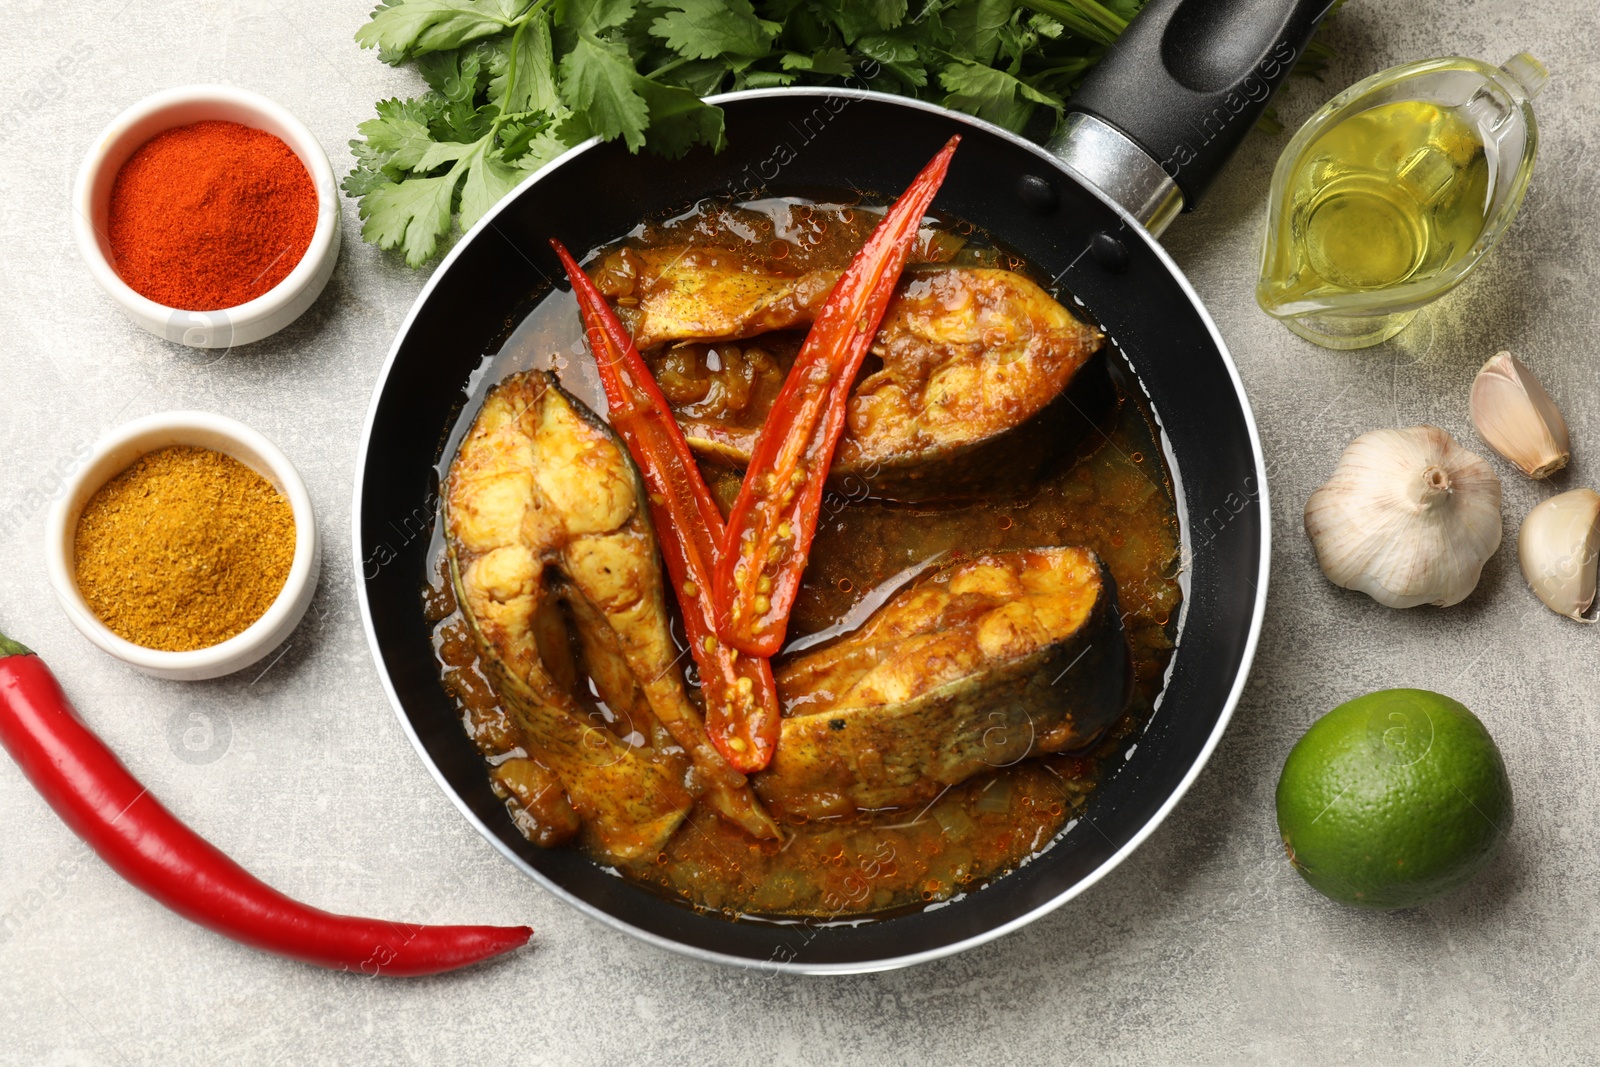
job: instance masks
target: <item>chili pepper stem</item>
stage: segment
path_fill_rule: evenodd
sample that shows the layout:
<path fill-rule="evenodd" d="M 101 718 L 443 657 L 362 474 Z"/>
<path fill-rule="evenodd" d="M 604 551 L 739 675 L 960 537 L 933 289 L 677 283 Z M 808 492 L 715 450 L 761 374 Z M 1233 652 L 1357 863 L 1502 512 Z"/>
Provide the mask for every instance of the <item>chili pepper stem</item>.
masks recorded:
<path fill-rule="evenodd" d="M 0 632 L 0 658 L 33 654 L 32 650 Z"/>

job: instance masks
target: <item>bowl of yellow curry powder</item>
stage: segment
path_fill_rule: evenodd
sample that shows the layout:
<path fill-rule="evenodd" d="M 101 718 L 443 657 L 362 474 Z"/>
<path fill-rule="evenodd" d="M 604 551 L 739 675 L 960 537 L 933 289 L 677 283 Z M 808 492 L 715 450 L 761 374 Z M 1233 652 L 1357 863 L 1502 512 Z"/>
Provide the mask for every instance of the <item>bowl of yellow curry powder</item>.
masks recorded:
<path fill-rule="evenodd" d="M 46 536 L 47 567 L 55 594 L 75 626 L 99 648 L 154 676 L 182 680 L 214 678 L 250 667 L 282 645 L 309 608 L 320 568 L 320 548 L 308 492 L 288 457 L 262 435 L 235 420 L 204 412 L 168 412 L 131 421 L 103 438 L 50 511 Z"/>

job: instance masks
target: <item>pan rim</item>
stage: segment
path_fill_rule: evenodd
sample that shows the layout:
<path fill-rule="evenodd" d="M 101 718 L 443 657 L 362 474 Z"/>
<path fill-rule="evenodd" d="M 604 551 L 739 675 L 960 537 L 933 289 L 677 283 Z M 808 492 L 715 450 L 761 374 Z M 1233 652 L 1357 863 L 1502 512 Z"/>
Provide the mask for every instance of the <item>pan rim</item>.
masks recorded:
<path fill-rule="evenodd" d="M 636 926 L 567 891 L 521 857 L 476 815 L 439 769 L 413 726 L 386 667 L 368 597 L 363 553 L 362 509 L 364 480 L 379 406 L 401 348 L 421 310 L 456 259 L 531 185 L 602 143 L 598 138 L 588 138 L 530 175 L 491 208 L 446 254 L 421 288 L 395 334 L 375 382 L 362 427 L 352 499 L 351 543 L 357 598 L 367 644 L 383 688 L 402 729 L 434 781 L 479 834 L 536 884 L 589 918 L 662 949 L 697 960 L 751 970 L 796 974 L 859 974 L 894 970 L 955 955 L 1001 938 L 1060 908 L 1105 877 L 1145 842 L 1185 796 L 1211 758 L 1237 707 L 1249 678 L 1264 621 L 1271 565 L 1271 511 L 1264 457 L 1255 416 L 1227 344 L 1191 283 L 1159 242 L 1123 208 L 1082 175 L 1038 145 L 993 123 L 924 101 L 871 90 L 822 87 L 783 87 L 737 91 L 706 97 L 707 103 L 720 104 L 775 97 L 849 98 L 927 111 L 984 131 L 1025 149 L 1056 171 L 1065 174 L 1115 212 L 1126 229 L 1133 231 L 1150 247 L 1197 312 L 1218 352 L 1238 400 L 1252 450 L 1259 511 L 1259 560 L 1249 628 L 1237 671 L 1212 731 L 1187 770 L 1162 803 L 1124 845 L 1081 878 L 1038 907 L 976 935 L 916 953 L 843 963 L 803 963 L 739 956 L 690 945 Z"/>

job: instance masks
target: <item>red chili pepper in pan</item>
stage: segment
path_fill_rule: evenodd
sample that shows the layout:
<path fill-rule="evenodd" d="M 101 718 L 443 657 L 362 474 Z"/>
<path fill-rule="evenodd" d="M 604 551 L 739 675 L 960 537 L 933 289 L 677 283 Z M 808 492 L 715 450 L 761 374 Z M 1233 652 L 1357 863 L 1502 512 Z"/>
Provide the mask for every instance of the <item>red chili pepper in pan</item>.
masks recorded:
<path fill-rule="evenodd" d="M 944 178 L 960 137 L 954 136 L 913 181 L 848 266 L 818 314 L 758 436 L 741 488 L 727 521 L 727 547 L 717 574 L 717 599 L 724 611 L 721 635 L 725 642 L 751 655 L 772 656 L 781 648 L 819 519 L 824 483 L 845 424 L 850 389 L 886 310 L 925 213 Z"/>
<path fill-rule="evenodd" d="M 707 733 L 718 750 L 737 769 L 748 774 L 763 769 L 771 759 L 779 735 L 780 714 L 774 679 L 767 658 L 747 656 L 723 644 L 717 637 L 713 583 L 725 539 L 723 519 L 666 400 L 628 332 L 581 267 L 559 241 L 550 241 L 568 273 L 585 322 L 586 332 L 608 400 L 610 421 L 642 470 L 670 579 L 681 607 L 690 648 L 699 671 L 705 701 Z"/>
<path fill-rule="evenodd" d="M 201 925 L 250 946 L 328 968 L 373 975 L 414 976 L 453 970 L 522 946 L 532 934 L 529 927 L 423 926 L 336 915 L 300 904 L 261 882 L 177 819 L 151 795 L 76 714 L 50 670 L 28 649 L 0 635 L 0 742 L 63 821 L 121 876 L 172 910 Z"/>

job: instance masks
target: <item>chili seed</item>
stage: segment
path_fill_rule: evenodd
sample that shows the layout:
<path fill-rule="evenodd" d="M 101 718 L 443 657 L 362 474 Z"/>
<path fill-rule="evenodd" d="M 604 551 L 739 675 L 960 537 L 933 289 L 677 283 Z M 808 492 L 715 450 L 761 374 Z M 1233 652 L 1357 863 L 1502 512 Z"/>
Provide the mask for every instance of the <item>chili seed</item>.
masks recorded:
<path fill-rule="evenodd" d="M 771 606 L 769 596 L 757 595 L 752 602 L 752 608 L 758 614 L 765 615 Z"/>
<path fill-rule="evenodd" d="M 697 584 L 692 581 L 685 581 L 682 586 L 682 592 L 684 596 L 693 598 L 698 595 L 699 590 Z"/>
<path fill-rule="evenodd" d="M 771 592 L 772 586 L 772 581 L 767 575 L 763 574 L 758 579 L 756 585 L 757 592 L 763 594 L 767 594 Z"/>

